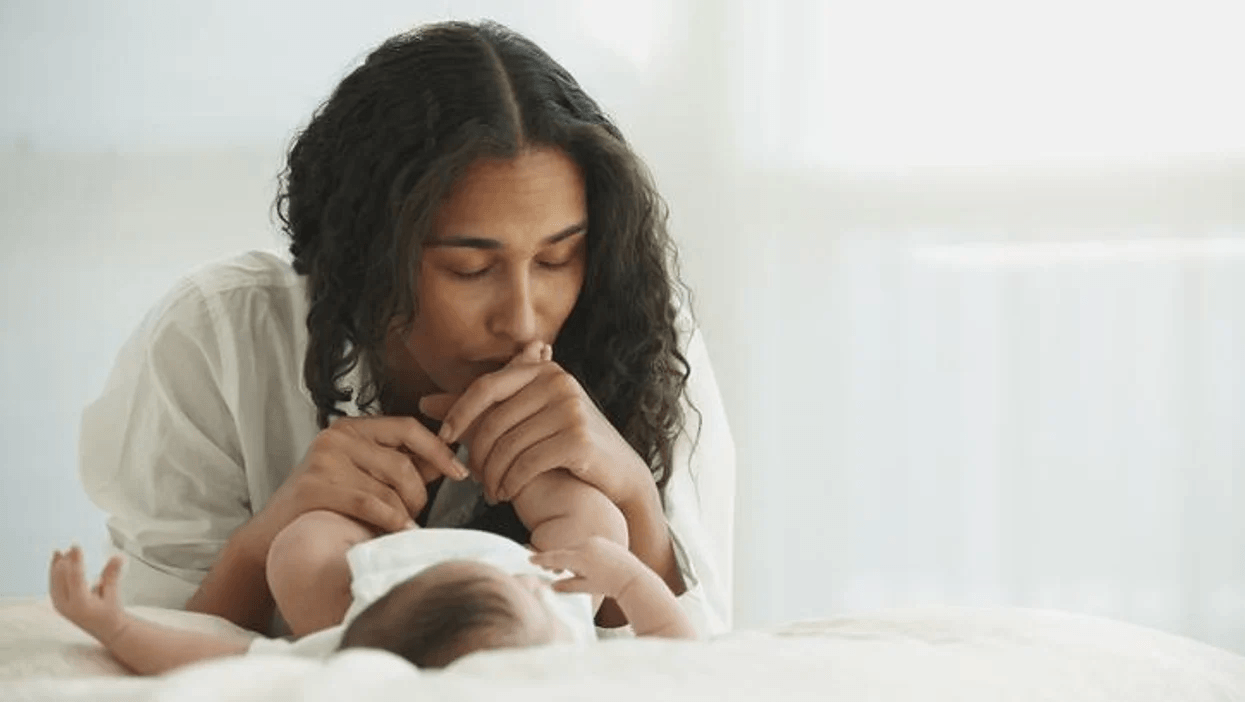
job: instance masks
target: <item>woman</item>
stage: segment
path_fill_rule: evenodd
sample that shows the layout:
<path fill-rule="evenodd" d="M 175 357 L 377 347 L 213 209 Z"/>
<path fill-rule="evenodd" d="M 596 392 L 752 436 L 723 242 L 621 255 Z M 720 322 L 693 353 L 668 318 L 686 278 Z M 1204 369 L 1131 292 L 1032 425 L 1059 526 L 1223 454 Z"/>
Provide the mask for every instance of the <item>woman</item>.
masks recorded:
<path fill-rule="evenodd" d="M 199 271 L 168 295 L 124 348 L 103 395 L 84 412 L 80 472 L 91 498 L 108 513 L 112 543 L 131 557 L 121 589 L 129 603 L 175 606 L 218 615 L 250 629 L 267 630 L 274 610 L 263 567 L 274 535 L 301 514 L 323 508 L 354 518 L 381 534 L 418 523 L 512 531 L 512 513 L 498 506 L 545 470 L 563 468 L 602 491 L 625 515 L 631 551 L 661 576 L 705 634 L 726 628 L 730 596 L 715 551 L 729 554 L 729 533 L 706 535 L 689 463 L 690 432 L 684 408 L 707 402 L 713 446 L 696 448 L 706 469 L 733 478 L 733 457 L 711 373 L 700 367 L 692 377 L 680 343 L 672 259 L 662 202 L 621 134 L 569 74 L 533 43 L 497 24 L 446 23 L 387 40 L 338 86 L 291 148 L 277 203 L 294 263 L 257 252 Z M 553 345 L 554 358 L 531 363 L 509 362 L 534 341 Z M 604 607 L 597 622 L 605 627 L 625 623 L 618 609 Z M 703 352 L 694 336 L 687 356 Z"/>

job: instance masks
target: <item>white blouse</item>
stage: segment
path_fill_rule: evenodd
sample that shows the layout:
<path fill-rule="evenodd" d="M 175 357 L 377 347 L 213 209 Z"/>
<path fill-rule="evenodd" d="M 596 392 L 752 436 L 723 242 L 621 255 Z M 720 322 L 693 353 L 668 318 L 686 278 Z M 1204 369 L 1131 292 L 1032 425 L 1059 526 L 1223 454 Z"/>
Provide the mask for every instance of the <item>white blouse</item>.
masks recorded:
<path fill-rule="evenodd" d="M 261 509 L 302 458 L 318 429 L 314 404 L 302 378 L 302 365 L 307 341 L 305 281 L 284 258 L 265 252 L 253 252 L 200 269 L 183 280 L 154 308 L 122 348 L 101 396 L 84 410 L 80 438 L 80 477 L 91 500 L 109 514 L 107 525 L 113 547 L 128 556 L 120 588 L 126 603 L 181 608 L 196 590 L 232 532 Z M 735 453 L 725 414 L 701 335 L 696 329 L 687 337 L 686 355 L 692 370 L 686 394 L 699 413 L 685 409 L 688 429 L 675 445 L 675 467 L 666 491 L 666 516 L 687 591 L 678 598 L 703 635 L 712 635 L 730 629 Z M 477 483 L 446 481 L 430 508 L 428 526 L 455 527 L 467 522 L 483 498 Z M 341 408 L 358 415 L 352 402 Z M 358 370 L 348 380 L 358 383 Z"/>

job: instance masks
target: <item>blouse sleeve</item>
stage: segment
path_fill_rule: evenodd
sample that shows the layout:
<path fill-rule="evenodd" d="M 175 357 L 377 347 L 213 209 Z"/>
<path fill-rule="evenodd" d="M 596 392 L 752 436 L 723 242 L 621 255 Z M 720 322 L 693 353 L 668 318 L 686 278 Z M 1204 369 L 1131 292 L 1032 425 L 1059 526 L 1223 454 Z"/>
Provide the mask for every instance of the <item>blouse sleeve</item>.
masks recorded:
<path fill-rule="evenodd" d="M 685 355 L 691 370 L 685 396 L 696 409 L 684 407 L 686 428 L 674 447 L 675 469 L 666 488 L 666 515 L 677 561 L 686 586 L 678 601 L 701 635 L 707 637 L 730 631 L 732 617 L 732 572 L 735 483 L 735 451 L 725 412 L 700 330 L 693 330 Z M 630 627 L 619 629 L 597 629 L 601 639 L 629 635 Z"/>
<path fill-rule="evenodd" d="M 181 608 L 195 591 L 232 532 L 250 517 L 250 506 L 235 424 L 222 389 L 224 377 L 231 371 L 221 352 L 219 329 L 202 292 L 187 280 L 172 292 L 147 317 L 120 352 L 101 396 L 83 411 L 79 449 L 79 474 L 89 498 L 108 514 L 107 527 L 113 547 L 128 556 L 120 587 L 124 603 Z"/>

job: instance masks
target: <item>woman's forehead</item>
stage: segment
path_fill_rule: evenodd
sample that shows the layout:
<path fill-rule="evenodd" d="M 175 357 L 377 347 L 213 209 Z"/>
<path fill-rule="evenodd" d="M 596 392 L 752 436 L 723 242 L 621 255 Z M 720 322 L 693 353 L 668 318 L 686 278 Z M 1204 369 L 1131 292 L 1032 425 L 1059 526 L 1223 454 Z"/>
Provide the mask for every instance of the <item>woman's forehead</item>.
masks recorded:
<path fill-rule="evenodd" d="M 544 147 L 524 151 L 512 159 L 481 159 L 470 166 L 438 210 L 429 246 L 467 240 L 479 248 L 532 248 L 585 222 L 587 206 L 582 175 L 577 164 L 560 149 Z"/>

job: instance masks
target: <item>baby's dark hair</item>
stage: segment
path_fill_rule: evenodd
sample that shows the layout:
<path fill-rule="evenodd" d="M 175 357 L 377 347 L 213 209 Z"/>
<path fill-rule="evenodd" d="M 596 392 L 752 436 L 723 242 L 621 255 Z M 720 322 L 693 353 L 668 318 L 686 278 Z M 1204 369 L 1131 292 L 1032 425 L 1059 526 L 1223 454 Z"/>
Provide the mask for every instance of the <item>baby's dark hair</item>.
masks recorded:
<path fill-rule="evenodd" d="M 420 668 L 443 668 L 459 658 L 478 650 L 530 645 L 537 643 L 516 611 L 513 603 L 498 590 L 496 583 L 488 578 L 473 576 L 447 580 L 430 585 L 419 582 L 418 575 L 395 587 L 364 610 L 351 622 L 343 634 L 339 649 L 361 647 L 382 649 L 397 654 Z"/>

